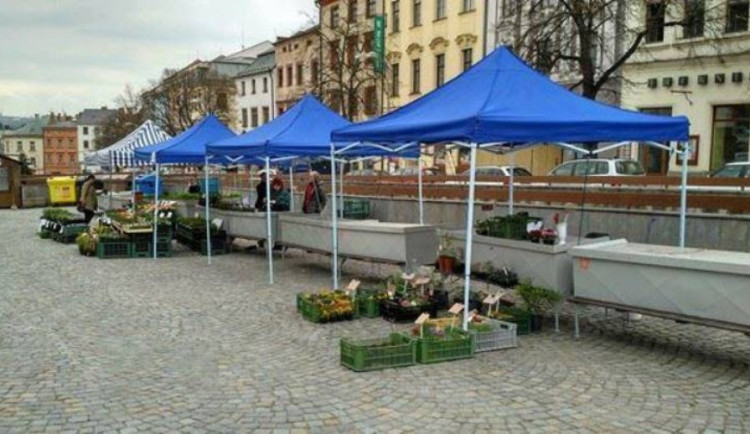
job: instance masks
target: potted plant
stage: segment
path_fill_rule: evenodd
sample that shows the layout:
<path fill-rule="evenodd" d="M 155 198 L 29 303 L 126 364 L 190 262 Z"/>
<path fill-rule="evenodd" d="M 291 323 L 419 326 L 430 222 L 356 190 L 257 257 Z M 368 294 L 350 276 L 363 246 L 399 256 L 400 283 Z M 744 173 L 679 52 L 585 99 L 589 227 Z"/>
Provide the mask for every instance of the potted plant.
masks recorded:
<path fill-rule="evenodd" d="M 442 237 L 439 249 L 438 264 L 438 268 L 443 275 L 448 275 L 452 273 L 455 266 L 457 255 L 458 257 L 457 251 L 454 246 L 453 238 L 447 233 Z"/>
<path fill-rule="evenodd" d="M 400 274 L 395 274 L 386 279 L 386 298 L 382 301 L 381 308 L 381 313 L 384 319 L 394 322 L 407 322 L 415 320 L 421 313 L 431 311 L 433 307 L 427 288 L 423 293 L 420 288 L 416 288 Z"/>
<path fill-rule="evenodd" d="M 561 296 L 556 292 L 546 288 L 538 287 L 533 285 L 530 280 L 526 279 L 519 284 L 517 288 L 517 293 L 522 299 L 526 308 L 530 315 L 531 327 L 531 332 L 542 330 L 542 315 L 547 312 L 561 300 Z"/>
<path fill-rule="evenodd" d="M 413 336 L 417 340 L 416 356 L 417 362 L 423 364 L 470 358 L 474 356 L 474 335 L 461 330 L 460 324 L 454 324 L 454 318 L 443 318 L 427 321 L 423 324 L 415 326 L 412 330 Z"/>

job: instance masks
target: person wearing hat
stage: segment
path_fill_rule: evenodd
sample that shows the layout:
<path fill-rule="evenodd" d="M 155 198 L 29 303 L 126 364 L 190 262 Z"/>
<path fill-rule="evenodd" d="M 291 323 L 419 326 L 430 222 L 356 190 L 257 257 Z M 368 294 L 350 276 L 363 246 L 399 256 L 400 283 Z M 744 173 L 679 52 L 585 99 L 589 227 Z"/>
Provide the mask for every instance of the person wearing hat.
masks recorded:
<path fill-rule="evenodd" d="M 305 190 L 302 211 L 307 214 L 320 214 L 325 207 L 327 200 L 326 195 L 320 184 L 320 176 L 318 172 L 312 171 L 310 174 L 310 180 Z"/>

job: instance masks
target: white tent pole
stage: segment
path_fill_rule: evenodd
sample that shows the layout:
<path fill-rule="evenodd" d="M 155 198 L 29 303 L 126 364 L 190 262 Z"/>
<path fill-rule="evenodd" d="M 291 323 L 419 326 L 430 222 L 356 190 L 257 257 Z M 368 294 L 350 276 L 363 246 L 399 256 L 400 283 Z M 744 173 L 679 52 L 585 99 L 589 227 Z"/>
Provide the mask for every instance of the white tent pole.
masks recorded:
<path fill-rule="evenodd" d="M 135 167 L 135 166 L 132 167 L 131 176 L 131 183 L 132 205 L 132 211 L 135 212 L 136 208 L 136 175 L 137 171 Z"/>
<path fill-rule="evenodd" d="M 515 157 L 515 153 L 511 152 L 510 155 L 510 163 L 509 186 L 509 215 L 514 215 L 514 179 Z"/>
<path fill-rule="evenodd" d="M 294 178 L 293 174 L 294 170 L 294 160 L 291 160 L 291 165 L 289 170 L 290 184 L 290 211 L 293 212 L 295 211 L 294 187 Z"/>
<path fill-rule="evenodd" d="M 156 170 L 155 177 L 154 207 L 153 216 L 153 236 L 152 240 L 153 254 L 153 259 L 156 260 L 157 258 L 157 249 L 158 227 L 158 221 L 159 187 L 159 165 L 158 162 L 155 166 Z M 152 159 L 155 159 L 155 155 L 152 153 Z"/>
<path fill-rule="evenodd" d="M 109 173 L 109 195 L 110 209 L 112 206 L 112 196 L 113 178 L 112 174 L 114 165 L 113 162 L 113 156 L 112 151 L 109 151 L 109 158 L 110 162 Z"/>
<path fill-rule="evenodd" d="M 205 181 L 204 185 L 205 207 L 206 233 L 207 259 L 208 264 L 211 265 L 211 259 L 212 251 L 210 227 L 210 196 L 208 167 L 208 155 L 206 155 L 204 165 L 204 175 Z"/>
<path fill-rule="evenodd" d="M 270 171 L 270 157 L 267 156 L 265 163 L 265 171 L 266 183 L 265 187 L 266 191 L 266 201 L 267 235 L 266 246 L 268 262 L 269 278 L 269 284 L 274 284 L 273 273 L 273 259 L 272 255 L 273 245 L 272 229 L 271 212 L 271 190 L 270 186 L 271 182 Z"/>
<path fill-rule="evenodd" d="M 476 165 L 477 143 L 471 143 L 470 164 L 470 176 L 468 205 L 467 213 L 466 240 L 464 258 L 464 299 L 463 322 L 463 327 L 464 331 L 468 331 L 468 317 L 471 268 L 472 253 L 474 222 L 474 211 L 476 171 Z"/>
<path fill-rule="evenodd" d="M 423 181 L 422 176 L 423 165 L 421 157 L 421 143 L 418 147 L 419 150 L 418 155 L 418 186 L 419 208 L 419 221 L 420 225 L 424 225 L 424 214 L 423 191 Z"/>
<path fill-rule="evenodd" d="M 332 193 L 332 253 L 333 281 L 333 289 L 338 290 L 338 233 L 336 197 L 336 179 L 335 154 L 334 145 L 331 143 L 331 171 Z"/>
<path fill-rule="evenodd" d="M 690 151 L 690 146 L 689 142 L 685 142 L 682 153 L 682 163 L 680 201 L 680 236 L 679 245 L 681 248 L 685 248 L 686 228 L 687 198 L 687 187 L 688 177 L 687 162 Z"/>
<path fill-rule="evenodd" d="M 343 219 L 344 207 L 344 178 L 345 162 L 341 161 L 341 168 L 339 176 L 340 178 L 340 197 L 341 211 L 342 217 Z"/>

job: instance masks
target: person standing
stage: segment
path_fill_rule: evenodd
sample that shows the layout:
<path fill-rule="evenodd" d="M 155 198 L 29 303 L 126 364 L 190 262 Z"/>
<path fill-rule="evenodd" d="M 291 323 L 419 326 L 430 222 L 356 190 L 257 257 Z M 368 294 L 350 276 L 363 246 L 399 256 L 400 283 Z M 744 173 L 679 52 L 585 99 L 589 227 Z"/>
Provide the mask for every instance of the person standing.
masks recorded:
<path fill-rule="evenodd" d="M 266 194 L 266 183 L 268 178 L 268 174 L 264 171 L 260 171 L 260 181 L 256 187 L 256 199 L 254 207 L 257 210 L 265 210 Z"/>
<path fill-rule="evenodd" d="M 279 177 L 275 177 L 271 184 L 271 206 L 272 211 L 289 211 L 290 207 L 290 196 L 288 191 L 284 189 L 284 185 L 283 180 Z"/>
<path fill-rule="evenodd" d="M 303 202 L 302 212 L 308 214 L 320 214 L 325 207 L 327 200 L 326 195 L 320 184 L 320 176 L 318 172 L 312 171 L 310 174 L 310 180 L 306 187 Z"/>
<path fill-rule="evenodd" d="M 97 201 L 95 184 L 96 180 L 94 174 L 89 174 L 81 188 L 81 197 L 78 204 L 78 209 L 84 212 L 85 222 L 89 223 L 93 217 L 97 208 Z"/>

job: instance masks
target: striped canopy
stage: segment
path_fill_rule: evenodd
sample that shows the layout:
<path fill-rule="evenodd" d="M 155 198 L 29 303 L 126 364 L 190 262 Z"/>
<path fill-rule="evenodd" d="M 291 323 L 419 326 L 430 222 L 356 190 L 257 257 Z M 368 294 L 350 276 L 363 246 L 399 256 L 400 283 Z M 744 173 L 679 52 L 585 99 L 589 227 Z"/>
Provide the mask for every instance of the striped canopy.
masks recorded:
<path fill-rule="evenodd" d="M 125 167 L 142 166 L 150 164 L 149 162 L 136 160 L 134 157 L 134 150 L 143 147 L 162 142 L 172 138 L 151 120 L 148 120 L 122 139 L 109 147 L 90 153 L 84 157 L 84 164 L 91 166 L 109 167 L 112 163 L 114 166 Z"/>

